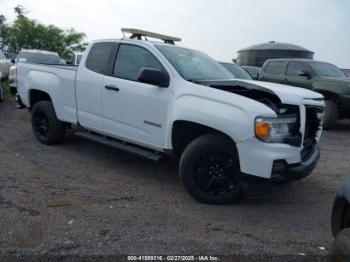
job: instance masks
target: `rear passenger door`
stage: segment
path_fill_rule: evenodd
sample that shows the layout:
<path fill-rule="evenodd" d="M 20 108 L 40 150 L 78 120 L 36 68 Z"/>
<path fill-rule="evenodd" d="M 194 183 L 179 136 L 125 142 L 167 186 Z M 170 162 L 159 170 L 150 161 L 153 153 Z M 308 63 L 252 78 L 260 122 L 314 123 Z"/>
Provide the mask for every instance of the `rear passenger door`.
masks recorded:
<path fill-rule="evenodd" d="M 113 68 L 111 76 L 105 76 L 103 82 L 104 87 L 102 91 L 103 110 L 105 125 L 105 132 L 109 135 L 142 145 L 150 146 L 156 148 L 162 148 L 164 144 L 167 124 L 167 119 L 169 108 L 171 108 L 171 100 L 172 94 L 171 87 L 165 88 L 139 82 L 138 77 L 140 71 L 143 67 L 159 69 L 169 74 L 158 58 L 157 55 L 144 47 L 132 44 L 120 44 Z"/>
<path fill-rule="evenodd" d="M 312 69 L 311 68 L 308 64 L 300 62 L 289 62 L 287 67 L 286 76 L 287 84 L 289 85 L 312 89 L 312 78 L 313 77 L 309 78 L 305 76 L 301 76 L 298 74 L 302 71 L 312 73 Z"/>
<path fill-rule="evenodd" d="M 284 75 L 285 71 L 285 62 L 281 61 L 270 61 L 266 66 L 262 75 L 261 80 L 270 82 L 281 83 L 285 83 L 285 79 Z"/>
<path fill-rule="evenodd" d="M 104 76 L 109 73 L 109 67 L 113 60 L 114 59 L 113 52 L 115 52 L 115 43 L 111 42 L 100 42 L 93 44 L 88 52 L 86 60 L 83 60 L 79 67 L 76 78 L 76 97 L 78 121 L 84 127 L 92 130 L 101 132 L 104 130 L 103 123 L 104 118 L 102 108 L 102 97 Z"/>

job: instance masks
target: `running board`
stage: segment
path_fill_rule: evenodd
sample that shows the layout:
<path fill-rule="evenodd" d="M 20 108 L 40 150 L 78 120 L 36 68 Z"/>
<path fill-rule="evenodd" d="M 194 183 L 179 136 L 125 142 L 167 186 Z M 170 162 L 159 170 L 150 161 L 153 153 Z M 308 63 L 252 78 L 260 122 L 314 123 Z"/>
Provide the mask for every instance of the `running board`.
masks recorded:
<path fill-rule="evenodd" d="M 84 138 L 103 144 L 103 145 L 107 145 L 112 147 L 118 149 L 131 153 L 145 159 L 150 160 L 154 162 L 157 162 L 164 157 L 164 156 L 155 152 L 152 152 L 127 143 L 120 142 L 116 140 L 102 136 L 87 132 L 75 132 L 74 134 L 80 137 Z"/>

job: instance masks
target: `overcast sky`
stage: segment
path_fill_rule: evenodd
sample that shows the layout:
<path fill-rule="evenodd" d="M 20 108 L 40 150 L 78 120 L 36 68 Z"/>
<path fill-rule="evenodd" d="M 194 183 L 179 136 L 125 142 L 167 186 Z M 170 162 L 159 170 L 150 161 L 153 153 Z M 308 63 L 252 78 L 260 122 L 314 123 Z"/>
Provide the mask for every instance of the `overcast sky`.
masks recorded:
<path fill-rule="evenodd" d="M 53 24 L 60 27 L 67 28 L 73 27 L 79 31 L 85 32 L 89 40 L 105 38 L 118 38 L 122 36 L 119 28 L 126 27 L 133 27 L 181 37 L 183 41 L 180 45 L 201 50 L 218 60 L 229 61 L 236 56 L 239 49 L 255 44 L 273 40 L 300 45 L 315 52 L 316 59 L 334 63 L 341 67 L 350 68 L 350 1 L 346 0 L 206 0 L 100 0 L 96 1 L 78 0 L 0 0 L 0 14 L 4 14 L 11 23 L 15 17 L 13 9 L 16 5 L 21 4 L 29 11 L 28 16 L 45 24 Z"/>

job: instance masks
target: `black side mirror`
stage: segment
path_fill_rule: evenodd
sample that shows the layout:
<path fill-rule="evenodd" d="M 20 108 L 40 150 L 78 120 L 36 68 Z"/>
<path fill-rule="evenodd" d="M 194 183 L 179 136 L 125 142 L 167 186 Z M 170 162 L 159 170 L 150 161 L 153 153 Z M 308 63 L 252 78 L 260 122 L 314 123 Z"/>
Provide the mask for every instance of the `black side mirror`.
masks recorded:
<path fill-rule="evenodd" d="M 311 79 L 312 78 L 312 74 L 308 71 L 299 71 L 298 75 L 304 77 L 308 78 L 306 79 Z"/>
<path fill-rule="evenodd" d="M 138 80 L 139 81 L 143 83 L 154 85 L 161 87 L 168 87 L 170 82 L 170 78 L 168 74 L 165 72 L 158 69 L 144 67 L 143 69 L 142 67 L 139 73 Z"/>
<path fill-rule="evenodd" d="M 17 61 L 13 58 L 9 61 L 13 64 L 17 63 L 15 62 Z"/>

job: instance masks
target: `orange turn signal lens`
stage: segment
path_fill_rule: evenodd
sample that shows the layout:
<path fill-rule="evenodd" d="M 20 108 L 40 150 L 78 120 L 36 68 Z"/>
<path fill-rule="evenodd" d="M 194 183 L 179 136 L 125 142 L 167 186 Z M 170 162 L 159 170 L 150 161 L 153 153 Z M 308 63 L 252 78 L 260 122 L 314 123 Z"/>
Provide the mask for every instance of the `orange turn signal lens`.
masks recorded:
<path fill-rule="evenodd" d="M 265 138 L 269 136 L 270 134 L 270 123 L 263 122 L 260 120 L 256 120 L 255 125 L 255 132 L 256 136 L 263 138 Z"/>

